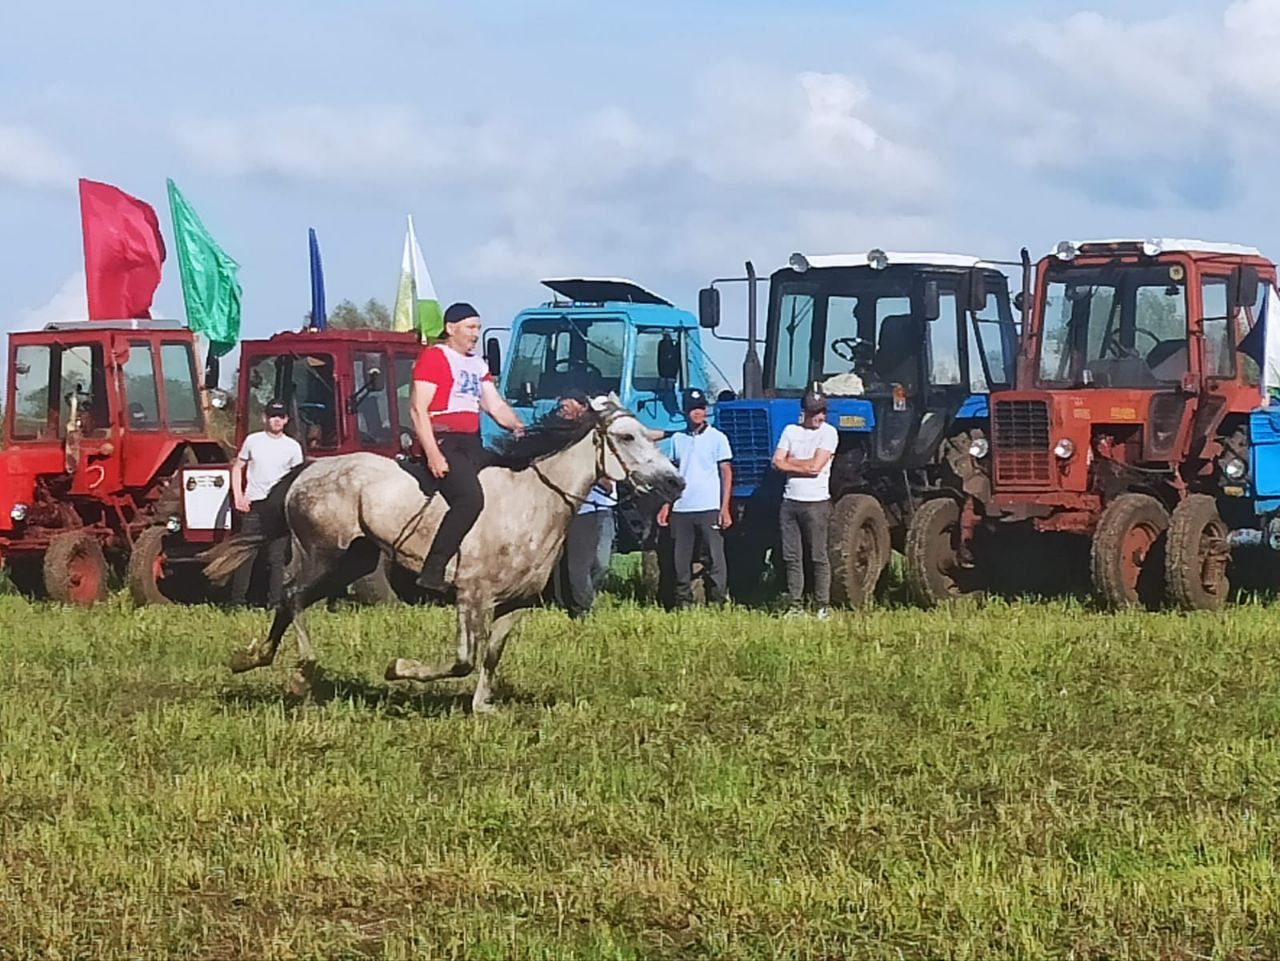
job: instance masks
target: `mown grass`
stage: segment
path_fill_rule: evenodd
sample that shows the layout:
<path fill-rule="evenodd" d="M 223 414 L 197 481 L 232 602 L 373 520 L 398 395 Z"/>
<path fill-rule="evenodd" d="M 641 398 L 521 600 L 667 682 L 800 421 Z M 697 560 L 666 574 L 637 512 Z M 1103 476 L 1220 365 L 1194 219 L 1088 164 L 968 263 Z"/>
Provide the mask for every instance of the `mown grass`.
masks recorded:
<path fill-rule="evenodd" d="M 1280 955 L 1280 885 L 1276 870 L 1280 783 L 1280 639 L 1273 610 L 1247 606 L 1223 615 L 1098 615 L 1071 603 L 971 605 L 932 613 L 894 609 L 798 623 L 743 610 L 673 614 L 610 602 L 581 624 L 551 610 L 531 614 L 505 659 L 497 717 L 469 717 L 464 683 L 407 691 L 379 679 L 390 656 L 448 653 L 446 612 L 411 609 L 317 611 L 311 622 L 330 685 L 320 701 L 291 706 L 282 692 L 292 650 L 273 671 L 232 678 L 223 667 L 228 651 L 265 626 L 261 615 L 197 609 L 129 609 L 122 600 L 88 612 L 2 598 L 0 617 L 0 957 L 897 957 L 1264 957 Z"/>

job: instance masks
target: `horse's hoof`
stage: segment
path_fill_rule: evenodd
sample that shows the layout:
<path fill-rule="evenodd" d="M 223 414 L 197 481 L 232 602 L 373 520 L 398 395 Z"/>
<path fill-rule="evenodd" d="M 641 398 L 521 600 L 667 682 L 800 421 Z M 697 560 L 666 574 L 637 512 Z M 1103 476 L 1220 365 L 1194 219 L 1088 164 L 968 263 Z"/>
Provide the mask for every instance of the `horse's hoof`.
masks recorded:
<path fill-rule="evenodd" d="M 385 680 L 390 681 L 400 680 L 402 676 L 400 672 L 399 667 L 401 660 L 399 657 L 390 661 L 385 669 L 384 676 Z"/>
<path fill-rule="evenodd" d="M 230 670 L 234 673 L 243 673 L 260 666 L 260 662 L 256 656 L 250 651 L 238 651 L 230 657 L 229 666 Z"/>
<path fill-rule="evenodd" d="M 298 700 L 304 700 L 312 694 L 312 673 L 300 666 L 291 676 L 287 686 L 287 693 L 289 697 Z"/>
<path fill-rule="evenodd" d="M 480 715 L 492 715 L 498 713 L 498 708 L 490 701 L 486 700 L 478 703 L 473 703 L 472 708 L 472 713 Z"/>

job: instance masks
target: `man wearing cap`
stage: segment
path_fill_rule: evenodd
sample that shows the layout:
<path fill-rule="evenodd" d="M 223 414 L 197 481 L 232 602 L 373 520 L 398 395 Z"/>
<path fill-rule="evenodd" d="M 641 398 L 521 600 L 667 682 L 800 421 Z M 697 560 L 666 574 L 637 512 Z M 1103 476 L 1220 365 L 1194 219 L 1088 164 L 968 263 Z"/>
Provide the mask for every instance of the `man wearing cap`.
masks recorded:
<path fill-rule="evenodd" d="M 422 350 L 414 366 L 411 393 L 411 416 L 417 438 L 425 454 L 428 471 L 424 487 L 443 496 L 448 507 L 425 558 L 417 583 L 431 593 L 442 594 L 446 591 L 445 570 L 485 505 L 478 474 L 485 460 L 480 434 L 480 410 L 487 412 L 501 427 L 518 434 L 524 430 L 521 420 L 499 395 L 484 358 L 473 353 L 482 331 L 477 310 L 468 303 L 454 303 L 444 312 L 444 330 L 439 342 Z"/>
<path fill-rule="evenodd" d="M 687 391 L 683 406 L 687 422 L 687 429 L 671 436 L 673 460 L 685 482 L 684 492 L 677 501 L 660 509 L 657 519 L 659 526 L 669 526 L 672 540 L 676 607 L 692 605 L 692 564 L 696 542 L 701 540 L 709 557 L 707 600 L 711 604 L 726 600 L 727 572 L 724 553 L 723 532 L 732 525 L 730 506 L 732 486 L 731 448 L 727 436 L 707 422 L 707 400 L 702 390 Z"/>
<path fill-rule="evenodd" d="M 813 571 L 813 594 L 818 618 L 826 618 L 828 610 L 831 578 L 828 556 L 828 528 L 831 510 L 829 488 L 831 462 L 838 445 L 838 432 L 826 422 L 827 402 L 823 395 L 810 391 L 802 398 L 800 423 L 787 425 L 782 433 L 772 461 L 773 466 L 787 477 L 779 519 L 782 551 L 786 569 L 789 609 L 792 614 L 801 613 L 805 583 L 806 560 Z"/>
<path fill-rule="evenodd" d="M 614 509 L 617 504 L 614 481 L 606 477 L 597 480 L 571 521 L 567 532 L 564 551 L 564 568 L 567 587 L 565 600 L 570 616 L 575 618 L 583 616 L 591 610 L 611 560 L 616 528 Z M 571 420 L 587 415 L 591 403 L 585 392 L 577 388 L 564 391 L 559 400 L 560 417 Z"/>
<path fill-rule="evenodd" d="M 241 515 L 240 532 L 256 534 L 276 527 L 266 515 L 269 508 L 267 496 L 278 481 L 304 461 L 302 449 L 296 440 L 284 433 L 289 420 L 286 406 L 277 398 L 266 405 L 263 416 L 265 429 L 247 436 L 231 468 L 231 488 L 234 507 Z M 267 606 L 274 609 L 282 600 L 284 567 L 288 543 L 287 535 L 268 540 L 258 552 L 266 566 Z M 245 605 L 257 558 L 245 561 L 236 571 L 232 580 L 231 603 L 238 606 Z"/>

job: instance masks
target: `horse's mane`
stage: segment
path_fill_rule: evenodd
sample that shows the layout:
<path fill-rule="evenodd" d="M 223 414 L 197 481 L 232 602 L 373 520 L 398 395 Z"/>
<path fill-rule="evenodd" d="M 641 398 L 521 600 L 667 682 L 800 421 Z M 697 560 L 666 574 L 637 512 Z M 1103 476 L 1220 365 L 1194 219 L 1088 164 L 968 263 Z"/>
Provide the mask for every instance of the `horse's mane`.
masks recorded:
<path fill-rule="evenodd" d="M 565 418 L 556 410 L 549 413 L 527 428 L 522 436 L 508 434 L 501 436 L 490 450 L 488 466 L 499 466 L 516 471 L 524 470 L 537 461 L 566 449 L 585 437 L 597 424 L 598 416 L 594 411 L 588 411 L 578 418 Z"/>

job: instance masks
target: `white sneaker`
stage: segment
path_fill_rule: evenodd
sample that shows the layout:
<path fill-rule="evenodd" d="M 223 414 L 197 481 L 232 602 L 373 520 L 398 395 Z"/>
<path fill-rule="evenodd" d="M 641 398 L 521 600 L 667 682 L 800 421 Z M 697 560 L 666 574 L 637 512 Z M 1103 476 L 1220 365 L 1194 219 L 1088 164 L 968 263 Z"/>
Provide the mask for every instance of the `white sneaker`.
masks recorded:
<path fill-rule="evenodd" d="M 826 607 L 819 607 L 817 610 L 815 615 L 818 620 L 825 620 L 829 619 L 830 615 L 829 609 Z"/>
<path fill-rule="evenodd" d="M 803 608 L 799 607 L 789 607 L 783 615 L 783 619 L 799 619 L 805 617 L 805 612 Z"/>

